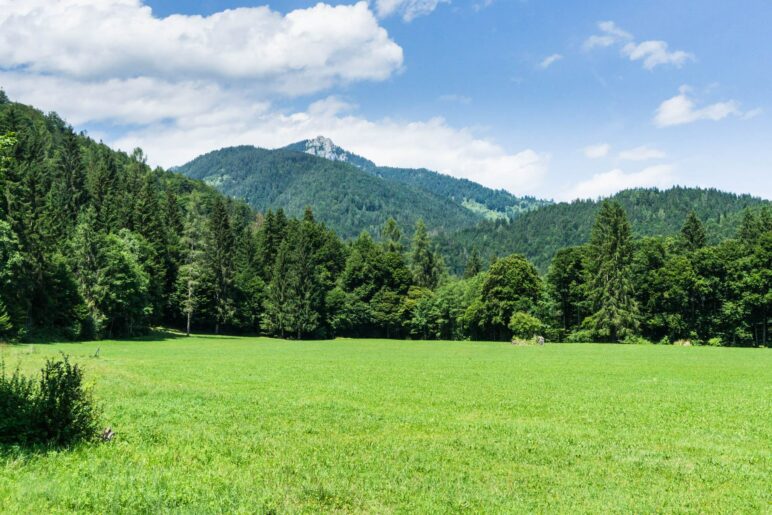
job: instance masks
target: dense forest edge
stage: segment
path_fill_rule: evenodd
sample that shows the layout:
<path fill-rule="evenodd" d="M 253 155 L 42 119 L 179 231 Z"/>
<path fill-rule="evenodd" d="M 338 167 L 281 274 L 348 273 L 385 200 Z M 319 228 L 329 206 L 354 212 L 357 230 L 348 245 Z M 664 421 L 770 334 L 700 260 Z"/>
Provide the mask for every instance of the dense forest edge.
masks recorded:
<path fill-rule="evenodd" d="M 258 212 L 201 181 L 147 165 L 143 152 L 121 153 L 72 130 L 58 115 L 11 102 L 0 94 L 0 339 L 15 341 L 41 337 L 87 339 L 141 335 L 154 325 L 220 333 L 261 334 L 289 338 L 369 337 L 530 341 L 541 336 L 549 341 L 684 342 L 718 345 L 768 345 L 772 304 L 772 207 L 758 199 L 705 190 L 633 190 L 611 200 L 547 206 L 505 222 L 486 222 L 475 228 L 460 228 L 463 237 L 451 240 L 413 213 L 408 227 L 396 216 L 377 226 L 368 218 L 368 230 L 342 239 L 307 206 L 300 215 L 288 216 L 282 208 Z M 524 226 L 536 240 L 522 239 Z M 565 210 L 580 205 L 583 216 Z M 651 212 L 641 221 L 639 212 Z"/>

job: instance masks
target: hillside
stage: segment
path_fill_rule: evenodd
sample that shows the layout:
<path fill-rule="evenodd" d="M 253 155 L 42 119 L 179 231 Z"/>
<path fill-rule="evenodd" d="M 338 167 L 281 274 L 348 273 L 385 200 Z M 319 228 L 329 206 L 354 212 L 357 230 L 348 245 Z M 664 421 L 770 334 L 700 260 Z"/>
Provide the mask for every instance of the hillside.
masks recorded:
<path fill-rule="evenodd" d="M 558 203 L 525 214 L 509 222 L 483 222 L 479 226 L 462 230 L 454 234 L 440 236 L 442 250 L 452 270 L 461 271 L 472 248 L 477 248 L 486 262 L 495 256 L 504 256 L 515 252 L 523 254 L 535 263 L 540 270 L 545 271 L 550 260 L 557 250 L 563 247 L 581 244 L 588 240 L 592 225 L 600 205 L 600 201 L 578 200 L 570 203 Z M 620 192 L 612 197 L 620 202 L 627 212 L 635 236 L 667 236 L 678 232 L 690 210 L 694 210 L 705 225 L 709 241 L 713 243 L 734 235 L 740 223 L 742 212 L 745 208 L 769 202 L 749 195 L 740 195 L 709 189 L 675 187 L 667 190 L 651 189 L 633 189 Z"/>
<path fill-rule="evenodd" d="M 492 220 L 512 218 L 551 203 L 551 202 L 530 197 L 518 197 L 502 189 L 498 190 L 491 189 L 469 180 L 457 178 L 426 169 L 411 169 L 379 166 L 367 159 L 336 146 L 330 139 L 320 136 L 311 140 L 306 140 L 289 145 L 286 149 L 307 153 L 330 160 L 345 162 L 373 175 L 402 184 L 418 188 L 447 199 L 485 218 Z"/>
<path fill-rule="evenodd" d="M 332 160 L 287 149 L 269 150 L 246 146 L 223 149 L 206 154 L 177 169 L 186 176 L 203 181 L 230 196 L 241 199 L 257 210 L 264 211 L 270 208 L 283 208 L 290 216 L 300 216 L 306 207 L 311 206 L 317 219 L 323 221 L 344 238 L 353 237 L 365 229 L 376 236 L 389 216 L 395 218 L 405 233 L 410 233 L 419 218 L 423 218 L 428 227 L 455 230 L 476 225 L 481 216 L 448 199 L 425 190 L 375 176 L 341 160 Z"/>

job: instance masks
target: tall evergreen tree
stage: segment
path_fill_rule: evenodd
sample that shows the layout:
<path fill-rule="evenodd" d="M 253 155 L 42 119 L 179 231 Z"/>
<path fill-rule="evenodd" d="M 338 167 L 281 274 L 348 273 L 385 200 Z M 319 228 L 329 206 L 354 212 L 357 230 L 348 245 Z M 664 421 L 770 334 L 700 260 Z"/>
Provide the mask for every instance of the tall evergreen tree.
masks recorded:
<path fill-rule="evenodd" d="M 234 308 L 232 294 L 232 288 L 234 276 L 233 261 L 234 238 L 228 213 L 225 204 L 219 196 L 215 198 L 209 220 L 208 231 L 208 243 L 206 251 L 208 271 L 211 275 L 213 292 L 215 304 L 215 332 L 219 333 L 220 328 L 231 320 Z"/>
<path fill-rule="evenodd" d="M 415 284 L 420 287 L 432 289 L 436 288 L 439 283 L 443 270 L 444 266 L 439 256 L 432 248 L 426 227 L 423 221 L 419 219 L 416 226 L 411 248 L 411 266 Z"/>
<path fill-rule="evenodd" d="M 468 279 L 474 277 L 479 274 L 482 270 L 482 261 L 476 247 L 474 247 L 468 260 L 464 272 L 464 278 Z"/>
<path fill-rule="evenodd" d="M 697 216 L 694 210 L 690 211 L 680 232 L 681 239 L 686 249 L 690 251 L 694 251 L 703 247 L 706 245 L 706 235 L 704 227 L 702 223 Z"/>
<path fill-rule="evenodd" d="M 381 232 L 381 237 L 384 242 L 385 248 L 387 252 L 393 252 L 402 253 L 403 249 L 401 242 L 402 237 L 401 232 L 397 223 L 393 217 L 389 217 L 389 218 L 384 225 Z"/>
<path fill-rule="evenodd" d="M 205 282 L 206 264 L 206 232 L 204 224 L 205 218 L 200 198 L 196 193 L 191 198 L 189 204 L 181 242 L 182 263 L 176 281 L 176 298 L 180 311 L 185 317 L 186 334 L 190 335 L 193 319 L 204 300 L 203 289 Z"/>
<path fill-rule="evenodd" d="M 631 231 L 625 212 L 618 202 L 605 200 L 602 204 L 592 230 L 589 248 L 589 268 L 591 276 L 590 297 L 594 312 L 585 322 L 599 337 L 613 341 L 618 341 L 636 333 L 639 327 L 638 308 L 630 276 L 630 265 L 632 256 Z"/>

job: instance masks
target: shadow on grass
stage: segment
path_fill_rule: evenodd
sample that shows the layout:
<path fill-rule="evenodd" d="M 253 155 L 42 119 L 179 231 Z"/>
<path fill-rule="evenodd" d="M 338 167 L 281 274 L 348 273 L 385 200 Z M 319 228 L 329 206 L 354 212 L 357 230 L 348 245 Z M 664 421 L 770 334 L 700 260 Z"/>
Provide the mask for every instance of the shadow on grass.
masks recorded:
<path fill-rule="evenodd" d="M 23 462 L 30 459 L 42 457 L 48 454 L 53 453 L 71 452 L 84 447 L 96 447 L 101 445 L 105 445 L 109 442 L 104 442 L 98 439 L 82 441 L 65 445 L 60 445 L 37 443 L 0 443 L 0 464 L 7 464 L 13 462 Z"/>

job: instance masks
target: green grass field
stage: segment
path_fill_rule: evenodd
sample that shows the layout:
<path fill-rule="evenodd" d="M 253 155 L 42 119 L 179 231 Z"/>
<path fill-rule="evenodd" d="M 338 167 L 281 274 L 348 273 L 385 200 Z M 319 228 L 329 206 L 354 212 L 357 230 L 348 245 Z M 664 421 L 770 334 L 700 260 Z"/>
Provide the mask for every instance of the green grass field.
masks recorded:
<path fill-rule="evenodd" d="M 84 366 L 104 410 L 104 422 L 117 432 L 115 441 L 60 451 L 0 450 L 0 511 L 33 513 L 74 512 L 378 512 L 769 512 L 772 508 L 772 353 L 765 349 L 699 348 L 609 345 L 555 345 L 524 347 L 493 343 L 351 340 L 296 342 L 252 338 L 196 337 L 161 340 L 0 347 L 7 364 L 32 371 L 47 357 L 64 350 Z"/>

